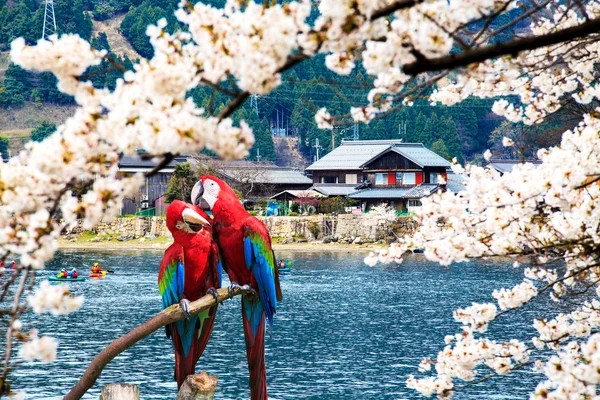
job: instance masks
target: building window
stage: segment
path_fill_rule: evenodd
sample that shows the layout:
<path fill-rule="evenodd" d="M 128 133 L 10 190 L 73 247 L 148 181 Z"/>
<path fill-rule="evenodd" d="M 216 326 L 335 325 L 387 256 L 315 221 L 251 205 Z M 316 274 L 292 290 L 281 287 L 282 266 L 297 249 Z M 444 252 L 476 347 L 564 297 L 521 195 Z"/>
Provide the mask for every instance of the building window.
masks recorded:
<path fill-rule="evenodd" d="M 403 178 L 403 184 L 410 185 L 414 185 L 416 181 L 415 180 L 415 173 L 413 172 L 405 172 Z"/>
<path fill-rule="evenodd" d="M 401 183 L 401 182 L 403 178 L 403 173 L 401 172 L 396 172 L 396 181 L 397 183 Z"/>
<path fill-rule="evenodd" d="M 408 207 L 420 207 L 421 205 L 421 201 L 419 200 L 408 200 Z"/>
<path fill-rule="evenodd" d="M 338 183 L 338 177 L 336 176 L 324 176 L 320 178 L 320 183 Z"/>
<path fill-rule="evenodd" d="M 438 178 L 439 174 L 437 173 L 430 173 L 429 177 L 430 182 L 428 183 L 433 184 L 437 184 L 438 182 Z"/>
<path fill-rule="evenodd" d="M 357 184 L 357 175 L 355 174 L 346 174 L 345 178 L 346 180 L 346 184 Z"/>
<path fill-rule="evenodd" d="M 376 173 L 376 180 L 375 184 L 378 185 L 387 185 L 388 183 L 388 174 L 386 173 Z"/>

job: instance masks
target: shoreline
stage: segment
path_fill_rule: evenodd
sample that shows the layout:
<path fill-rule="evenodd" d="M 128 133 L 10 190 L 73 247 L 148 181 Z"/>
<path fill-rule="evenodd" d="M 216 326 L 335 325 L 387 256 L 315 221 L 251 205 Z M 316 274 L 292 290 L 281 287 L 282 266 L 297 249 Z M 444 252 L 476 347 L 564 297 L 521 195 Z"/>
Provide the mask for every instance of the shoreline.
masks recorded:
<path fill-rule="evenodd" d="M 147 241 L 141 242 L 138 240 L 125 241 L 121 242 L 116 241 L 86 242 L 71 242 L 63 239 L 58 239 L 59 251 L 69 250 L 86 251 L 113 251 L 117 250 L 126 251 L 163 251 L 173 243 L 172 241 L 164 242 L 159 242 Z M 368 244 L 362 245 L 331 243 L 326 244 L 321 242 L 308 242 L 306 243 L 273 244 L 273 251 L 280 251 L 311 252 L 320 252 L 324 251 L 337 252 L 360 253 L 367 253 L 377 248 L 375 244 Z"/>

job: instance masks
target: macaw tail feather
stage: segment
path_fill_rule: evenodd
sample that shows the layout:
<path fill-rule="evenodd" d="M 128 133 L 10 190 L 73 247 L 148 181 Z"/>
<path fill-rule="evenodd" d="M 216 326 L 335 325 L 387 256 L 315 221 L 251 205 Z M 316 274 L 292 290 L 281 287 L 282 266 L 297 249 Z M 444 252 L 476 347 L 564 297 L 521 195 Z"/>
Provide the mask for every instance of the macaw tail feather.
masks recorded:
<path fill-rule="evenodd" d="M 264 345 L 265 341 L 265 315 L 262 304 L 259 300 L 254 299 L 250 300 L 244 296 L 242 300 L 242 313 L 249 372 L 249 383 L 251 394 L 251 400 L 268 400 L 266 378 L 265 353 Z"/>
<path fill-rule="evenodd" d="M 177 383 L 179 389 L 189 375 L 195 374 L 195 367 L 205 349 L 213 329 L 216 312 L 216 306 L 204 312 L 195 317 L 187 321 L 179 321 L 173 325 L 173 332 L 172 337 L 175 350 L 175 368 L 174 377 Z"/>

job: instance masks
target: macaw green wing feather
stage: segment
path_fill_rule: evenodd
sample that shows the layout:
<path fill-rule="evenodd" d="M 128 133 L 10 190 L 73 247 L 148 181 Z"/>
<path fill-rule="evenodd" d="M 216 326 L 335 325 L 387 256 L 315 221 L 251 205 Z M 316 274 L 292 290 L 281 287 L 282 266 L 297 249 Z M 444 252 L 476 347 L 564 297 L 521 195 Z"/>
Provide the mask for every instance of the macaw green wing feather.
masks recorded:
<path fill-rule="evenodd" d="M 260 299 L 265 312 L 265 315 L 272 330 L 273 320 L 273 316 L 277 307 L 277 301 L 280 296 L 279 282 L 277 278 L 277 273 L 273 251 L 272 251 L 270 238 L 264 224 L 255 218 L 249 218 L 246 222 L 244 228 L 244 251 L 246 267 L 251 270 L 258 286 Z M 248 316 L 252 324 L 253 331 L 257 331 L 260 319 Z"/>

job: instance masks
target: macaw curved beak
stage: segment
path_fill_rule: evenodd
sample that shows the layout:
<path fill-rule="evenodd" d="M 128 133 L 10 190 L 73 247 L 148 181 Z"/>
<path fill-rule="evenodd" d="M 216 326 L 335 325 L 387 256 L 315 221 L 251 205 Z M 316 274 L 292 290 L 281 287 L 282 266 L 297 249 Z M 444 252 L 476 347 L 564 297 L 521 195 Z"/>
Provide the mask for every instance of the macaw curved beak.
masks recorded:
<path fill-rule="evenodd" d="M 199 232 L 203 226 L 210 226 L 210 222 L 197 213 L 189 208 L 183 209 L 182 215 L 183 219 L 194 232 Z"/>
<path fill-rule="evenodd" d="M 194 186 L 192 190 L 191 197 L 192 204 L 197 205 L 202 209 L 205 210 L 210 210 L 211 208 L 207 201 L 202 197 L 204 193 L 204 187 L 201 181 L 198 181 Z"/>

